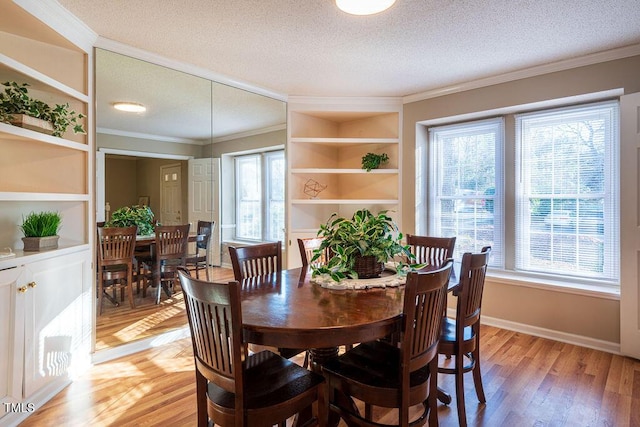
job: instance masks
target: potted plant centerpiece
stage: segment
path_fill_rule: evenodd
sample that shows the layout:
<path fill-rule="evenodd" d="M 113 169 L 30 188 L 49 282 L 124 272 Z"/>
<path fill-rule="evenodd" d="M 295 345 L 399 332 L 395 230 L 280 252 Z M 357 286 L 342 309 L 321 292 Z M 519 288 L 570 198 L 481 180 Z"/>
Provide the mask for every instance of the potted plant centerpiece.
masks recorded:
<path fill-rule="evenodd" d="M 340 217 L 334 213 L 325 224 L 321 225 L 317 236 L 323 238 L 321 246 L 315 250 L 311 264 L 327 250 L 330 258 L 326 264 L 318 266 L 312 266 L 313 276 L 325 274 L 330 276 L 335 282 L 348 278 L 368 278 L 379 277 L 384 268 L 384 264 L 398 256 L 414 259 L 409 247 L 401 244 L 402 234 L 391 217 L 387 215 L 387 211 L 382 211 L 375 215 L 367 209 L 362 209 L 355 212 L 351 219 Z"/>
<path fill-rule="evenodd" d="M 24 251 L 38 251 L 58 248 L 58 232 L 61 225 L 61 215 L 57 212 L 46 211 L 37 213 L 33 212 L 23 218 L 23 222 L 20 228 L 25 237 L 22 238 L 24 245 Z"/>
<path fill-rule="evenodd" d="M 13 81 L 3 82 L 4 92 L 0 92 L 0 121 L 59 137 L 63 136 L 67 129 L 71 125 L 74 133 L 86 133 L 80 120 L 86 116 L 71 110 L 69 104 L 56 104 L 54 108 L 42 101 L 33 98 L 28 94 L 27 83 L 19 84 Z"/>
<path fill-rule="evenodd" d="M 108 227 L 123 227 L 138 226 L 137 234 L 141 236 L 145 236 L 153 234 L 155 225 L 154 214 L 148 206 L 133 205 L 132 207 L 127 206 L 116 209 L 111 215 L 110 220 L 104 225 Z"/>

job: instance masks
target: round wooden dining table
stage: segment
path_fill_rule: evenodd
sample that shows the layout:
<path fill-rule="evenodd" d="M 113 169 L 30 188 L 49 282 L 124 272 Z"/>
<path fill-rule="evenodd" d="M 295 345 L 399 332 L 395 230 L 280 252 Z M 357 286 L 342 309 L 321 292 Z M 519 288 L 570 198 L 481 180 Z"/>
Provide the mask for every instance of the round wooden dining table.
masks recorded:
<path fill-rule="evenodd" d="M 311 273 L 308 267 L 287 270 L 277 273 L 245 279 L 242 283 L 241 299 L 244 337 L 247 342 L 281 348 L 310 349 L 312 362 L 321 363 L 323 359 L 336 356 L 338 346 L 370 341 L 388 336 L 399 331 L 404 295 L 404 286 L 355 290 L 334 290 L 325 288 L 310 281 Z M 450 290 L 458 281 L 452 278 L 450 286 Z"/>
<path fill-rule="evenodd" d="M 244 335 L 246 342 L 282 348 L 312 349 L 316 363 L 320 357 L 328 357 L 336 353 L 338 346 L 369 341 L 384 337 L 398 330 L 403 306 L 404 286 L 358 290 L 331 290 L 309 281 L 311 274 L 308 268 L 296 268 L 278 273 L 246 279 L 242 283 L 241 299 Z"/>

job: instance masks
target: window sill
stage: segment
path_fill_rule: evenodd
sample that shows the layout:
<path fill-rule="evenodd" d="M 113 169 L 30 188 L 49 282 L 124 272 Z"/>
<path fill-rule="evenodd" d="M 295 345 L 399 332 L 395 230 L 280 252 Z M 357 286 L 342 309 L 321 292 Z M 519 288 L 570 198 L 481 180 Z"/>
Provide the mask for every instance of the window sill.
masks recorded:
<path fill-rule="evenodd" d="M 509 285 L 522 286 L 549 291 L 559 292 L 578 295 L 595 297 L 603 299 L 620 300 L 620 289 L 614 285 L 608 285 L 598 284 L 595 280 L 588 283 L 584 281 L 570 281 L 570 279 L 558 278 L 551 275 L 530 275 L 511 271 L 494 269 L 490 268 L 487 273 L 487 279 L 492 282 Z"/>

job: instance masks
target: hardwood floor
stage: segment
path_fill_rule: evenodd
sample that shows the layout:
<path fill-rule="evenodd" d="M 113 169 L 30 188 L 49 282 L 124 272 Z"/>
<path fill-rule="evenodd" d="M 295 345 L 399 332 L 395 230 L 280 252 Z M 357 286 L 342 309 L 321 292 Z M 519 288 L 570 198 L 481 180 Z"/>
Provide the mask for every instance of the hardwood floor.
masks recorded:
<path fill-rule="evenodd" d="M 185 326 L 187 322 L 182 292 L 175 292 L 170 299 L 163 292 L 160 305 L 155 304 L 155 289 L 149 287 L 146 298 L 142 296 L 142 292 L 136 294 L 134 285 L 134 300 L 136 307 L 131 309 L 127 299 L 118 306 L 114 306 L 109 300 L 103 298 L 103 314 L 98 317 L 96 325 L 96 351 L 108 348 L 142 339 Z M 210 280 L 215 281 L 226 282 L 234 278 L 232 269 L 224 268 L 210 268 Z M 201 271 L 200 277 L 204 278 L 205 274 Z"/>
<path fill-rule="evenodd" d="M 624 357 L 482 325 L 482 371 L 487 401 L 486 405 L 478 404 L 470 374 L 465 378 L 467 418 L 470 426 L 640 426 L 640 361 Z M 22 426 L 185 426 L 195 426 L 195 388 L 191 342 L 187 339 L 95 366 L 25 421 Z M 438 414 L 441 427 L 458 426 L 455 398 L 450 406 L 439 405 Z M 379 409 L 373 414 L 384 422 L 394 421 L 394 411 Z M 454 390 L 453 376 L 440 374 L 439 385 L 450 391 Z"/>

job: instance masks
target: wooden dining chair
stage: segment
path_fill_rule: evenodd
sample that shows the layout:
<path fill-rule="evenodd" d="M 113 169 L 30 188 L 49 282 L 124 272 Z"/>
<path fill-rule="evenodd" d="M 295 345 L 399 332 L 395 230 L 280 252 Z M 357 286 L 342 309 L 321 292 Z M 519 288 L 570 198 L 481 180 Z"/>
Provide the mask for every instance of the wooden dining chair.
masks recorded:
<path fill-rule="evenodd" d="M 410 246 L 411 252 L 415 255 L 416 259 L 412 262 L 420 264 L 439 265 L 448 259 L 453 257 L 456 239 L 456 237 L 444 237 L 422 236 L 408 234 L 406 237 L 406 243 Z"/>
<path fill-rule="evenodd" d="M 172 296 L 174 284 L 177 279 L 177 267 L 185 265 L 190 224 L 170 226 L 155 226 L 155 236 L 154 255 L 152 259 L 152 265 L 145 265 L 145 268 L 152 272 L 152 283 L 157 287 L 156 304 L 160 303 L 162 288 L 169 298 Z M 143 296 L 146 296 L 146 290 L 150 281 L 145 279 L 143 290 Z"/>
<path fill-rule="evenodd" d="M 124 292 L 126 288 L 131 309 L 135 308 L 135 304 L 133 296 L 133 256 L 136 238 L 137 226 L 130 227 L 97 227 L 98 265 L 98 297 L 99 315 L 102 315 L 102 300 L 108 287 L 112 288 L 113 296 L 111 299 L 114 304 L 119 305 L 117 301 L 117 290 L 120 289 L 121 293 L 121 300 L 124 301 Z"/>
<path fill-rule="evenodd" d="M 204 269 L 206 279 L 209 280 L 209 258 L 208 256 L 210 243 L 214 225 L 214 221 L 198 221 L 197 226 L 197 233 L 195 243 L 195 253 L 188 255 L 185 262 L 188 269 L 195 271 L 197 279 L 199 278 L 200 270 Z"/>
<path fill-rule="evenodd" d="M 437 425 L 437 379 L 438 343 L 442 319 L 441 315 L 453 262 L 449 260 L 438 270 L 408 273 L 405 287 L 399 346 L 380 340 L 361 344 L 340 356 L 324 363 L 322 370 L 328 385 L 328 399 L 330 411 L 340 416 L 348 425 L 369 426 L 383 426 L 372 419 L 372 406 L 378 406 L 398 409 L 398 425 L 402 427 L 424 425 L 428 420 L 430 425 Z M 423 406 L 422 414 L 409 421 L 409 407 L 419 404 Z M 365 414 L 361 414 L 353 402 L 354 398 L 365 403 Z"/>
<path fill-rule="evenodd" d="M 319 248 L 325 238 L 317 237 L 315 238 L 299 238 L 297 239 L 302 265 L 303 267 L 307 267 L 311 262 L 315 255 L 315 251 Z M 314 265 L 320 265 L 324 264 L 328 261 L 328 257 L 326 251 L 320 255 L 320 257 L 313 262 Z"/>
<path fill-rule="evenodd" d="M 456 314 L 455 319 L 444 317 L 438 351 L 449 359 L 454 356 L 454 366 L 438 366 L 438 373 L 455 374 L 456 397 L 458 416 L 460 426 L 466 426 L 466 415 L 464 393 L 464 373 L 472 371 L 476 393 L 479 401 L 484 404 L 486 401 L 482 383 L 480 365 L 480 329 L 481 307 L 486 271 L 491 250 L 491 246 L 485 246 L 480 253 L 465 253 L 462 258 L 459 283 L 455 291 L 457 298 Z M 448 397 L 443 403 L 447 403 Z"/>
<path fill-rule="evenodd" d="M 241 283 L 253 277 L 261 276 L 276 273 L 282 272 L 282 252 L 281 241 L 276 242 L 260 244 L 240 247 L 230 246 L 229 249 L 235 280 Z M 306 349 L 300 349 L 278 348 L 277 351 L 283 357 L 290 358 L 302 352 L 306 351 Z M 306 356 L 303 364 L 306 366 L 308 362 L 308 358 Z"/>
<path fill-rule="evenodd" d="M 324 378 L 320 375 L 303 368 L 268 350 L 253 354 L 248 354 L 242 331 L 242 314 L 240 292 L 240 284 L 236 281 L 225 283 L 214 283 L 191 277 L 188 270 L 181 268 L 178 273 L 185 299 L 185 304 L 191 335 L 195 363 L 198 427 L 209 426 L 209 420 L 217 426 L 271 426 L 277 423 L 283 427 L 287 419 L 304 410 L 309 411 L 312 404 L 318 401 L 318 416 L 314 425 L 327 426 Z"/>
<path fill-rule="evenodd" d="M 282 254 L 281 241 L 276 242 L 238 247 L 230 245 L 229 249 L 235 280 L 241 282 L 245 279 L 258 276 L 281 272 L 282 270 Z"/>

